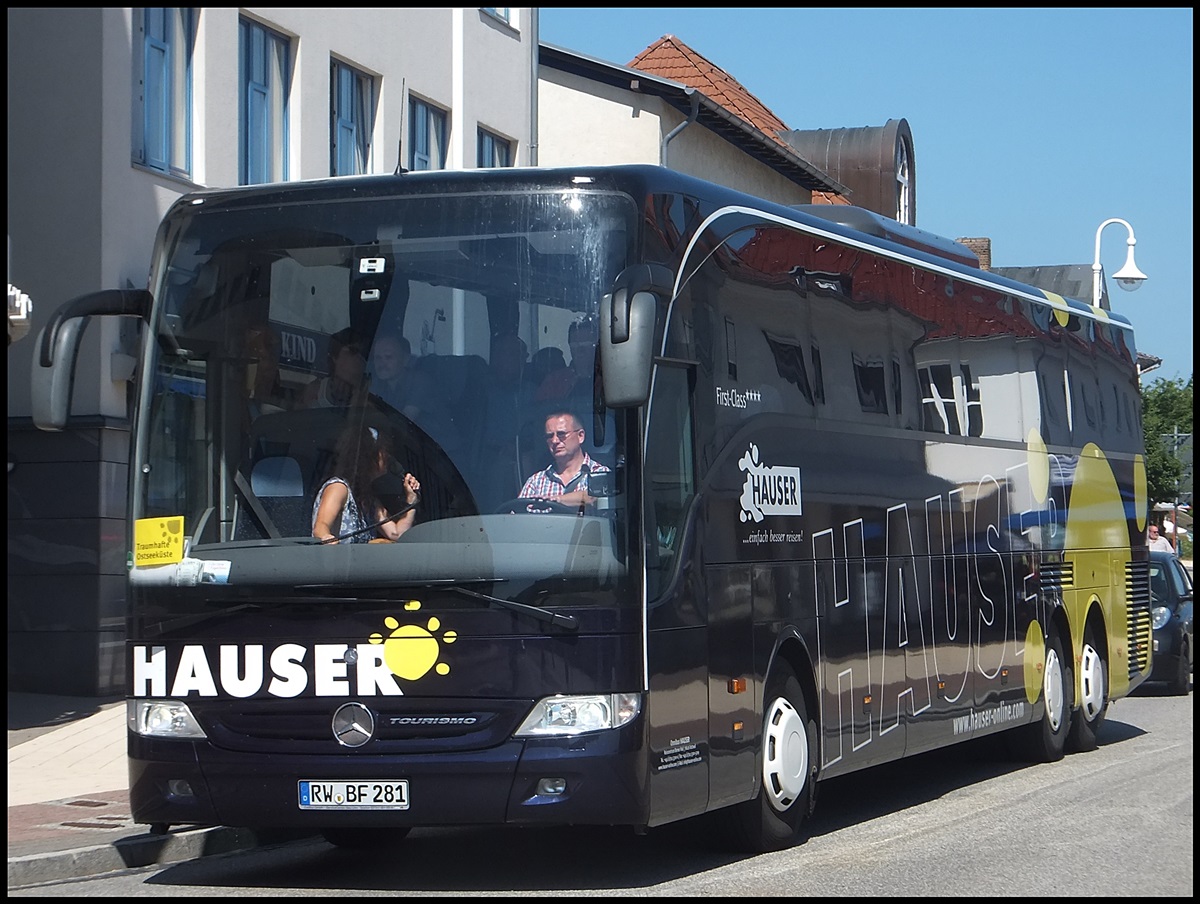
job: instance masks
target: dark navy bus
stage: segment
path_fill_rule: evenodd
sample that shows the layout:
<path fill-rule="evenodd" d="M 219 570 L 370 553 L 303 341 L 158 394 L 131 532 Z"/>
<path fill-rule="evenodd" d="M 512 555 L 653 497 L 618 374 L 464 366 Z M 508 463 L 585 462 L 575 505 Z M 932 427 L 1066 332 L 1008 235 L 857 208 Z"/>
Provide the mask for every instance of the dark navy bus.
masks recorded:
<path fill-rule="evenodd" d="M 966 247 L 851 207 L 778 205 L 655 166 L 403 173 L 197 192 L 175 203 L 159 230 L 148 290 L 105 291 L 65 305 L 43 332 L 34 366 L 35 421 L 56 430 L 68 419 L 72 362 L 87 315 L 141 316 L 146 323 L 133 444 L 127 657 L 131 807 L 139 824 L 311 828 L 340 846 L 391 844 L 415 826 L 621 824 L 639 830 L 709 813 L 737 850 L 774 850 L 801 840 L 819 781 L 983 735 L 1040 762 L 1094 747 L 1109 704 L 1147 679 L 1151 666 L 1146 477 L 1133 333 L 1125 317 L 988 273 Z M 395 542 L 322 542 L 313 535 L 314 500 L 346 435 L 366 429 L 392 453 L 374 488 L 389 518 L 407 510 L 403 474 L 420 479 L 414 524 Z M 586 505 L 520 496 L 525 480 L 550 464 L 545 418 L 564 411 L 577 417 L 593 468 Z M 398 392 L 391 377 L 398 336 L 409 346 Z"/>

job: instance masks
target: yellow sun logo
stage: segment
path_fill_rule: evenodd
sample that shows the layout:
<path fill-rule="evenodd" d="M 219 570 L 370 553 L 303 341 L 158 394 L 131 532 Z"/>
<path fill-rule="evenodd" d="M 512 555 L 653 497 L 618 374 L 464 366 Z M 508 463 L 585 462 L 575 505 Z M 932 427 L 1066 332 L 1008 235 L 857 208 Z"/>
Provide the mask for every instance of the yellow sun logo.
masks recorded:
<path fill-rule="evenodd" d="M 425 627 L 412 624 L 401 625 L 396 618 L 389 616 L 384 621 L 390 632 L 386 638 L 380 633 L 372 634 L 369 639 L 372 644 L 384 644 L 384 660 L 391 672 L 402 679 L 416 680 L 422 677 L 432 668 L 440 675 L 447 675 L 450 671 L 450 666 L 438 660 L 441 650 L 440 644 L 451 644 L 458 638 L 456 632 L 447 630 L 438 638 L 435 634 L 441 626 L 438 617 L 430 617 Z M 421 605 L 419 601 L 411 600 L 404 605 L 407 611 L 418 611 Z"/>

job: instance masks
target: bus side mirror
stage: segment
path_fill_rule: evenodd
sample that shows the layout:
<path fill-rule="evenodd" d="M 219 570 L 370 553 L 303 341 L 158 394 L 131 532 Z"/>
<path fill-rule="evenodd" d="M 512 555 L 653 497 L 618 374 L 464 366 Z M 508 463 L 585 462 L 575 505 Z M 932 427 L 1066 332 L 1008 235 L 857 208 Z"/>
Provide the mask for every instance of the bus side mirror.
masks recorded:
<path fill-rule="evenodd" d="M 68 419 L 75 373 L 75 366 L 80 340 L 87 322 L 87 318 L 72 318 L 61 324 L 53 340 L 46 334 L 50 327 L 44 327 L 39 333 L 37 340 L 38 347 L 51 349 L 52 357 L 49 364 L 42 364 L 42 356 L 34 353 L 31 370 L 31 410 L 33 422 L 39 429 L 47 431 L 59 431 L 64 428 Z"/>
<path fill-rule="evenodd" d="M 656 299 L 651 292 L 635 292 L 630 296 L 627 290 L 621 289 L 612 294 L 606 294 L 601 301 L 601 321 L 600 352 L 605 404 L 613 408 L 635 407 L 644 404 L 648 398 L 653 349 Z"/>
<path fill-rule="evenodd" d="M 653 347 L 658 298 L 655 292 L 670 295 L 672 271 L 657 265 L 639 265 L 628 269 L 616 278 L 612 292 L 602 296 L 600 308 L 600 354 L 605 404 L 613 408 L 637 407 L 647 402 L 654 352 Z"/>
<path fill-rule="evenodd" d="M 57 309 L 47 324 L 39 332 L 31 364 L 31 414 L 36 427 L 46 431 L 60 431 L 65 427 L 69 414 L 79 345 L 89 317 L 93 315 L 129 315 L 148 320 L 152 297 L 147 290 L 105 290 L 76 298 Z"/>

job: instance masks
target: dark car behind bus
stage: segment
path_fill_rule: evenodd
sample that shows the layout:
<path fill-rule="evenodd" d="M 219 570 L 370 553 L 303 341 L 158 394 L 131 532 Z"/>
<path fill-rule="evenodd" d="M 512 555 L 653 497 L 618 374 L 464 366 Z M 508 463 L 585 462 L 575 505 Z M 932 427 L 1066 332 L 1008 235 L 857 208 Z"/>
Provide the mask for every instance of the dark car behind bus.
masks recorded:
<path fill-rule="evenodd" d="M 1193 657 L 1193 583 L 1191 575 L 1178 556 L 1171 552 L 1151 551 L 1150 578 L 1154 652 L 1152 673 L 1150 681 L 1167 683 L 1170 693 L 1186 696 L 1190 687 Z"/>

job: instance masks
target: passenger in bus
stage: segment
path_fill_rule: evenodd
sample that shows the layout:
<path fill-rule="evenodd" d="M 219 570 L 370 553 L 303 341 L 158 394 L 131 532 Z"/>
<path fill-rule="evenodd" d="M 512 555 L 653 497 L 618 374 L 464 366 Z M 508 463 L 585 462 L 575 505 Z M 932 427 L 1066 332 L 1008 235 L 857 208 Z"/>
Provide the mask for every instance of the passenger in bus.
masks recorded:
<path fill-rule="evenodd" d="M 524 378 L 529 383 L 531 396 L 537 393 L 551 374 L 556 374 L 567 369 L 566 359 L 561 349 L 555 346 L 547 346 L 539 349 L 532 355 L 526 368 Z"/>
<path fill-rule="evenodd" d="M 252 421 L 263 414 L 276 413 L 287 409 L 286 394 L 282 384 L 280 369 L 281 339 L 277 331 L 266 323 L 260 323 L 247 330 L 245 354 L 247 359 L 248 413 Z"/>
<path fill-rule="evenodd" d="M 389 513 L 375 491 L 373 482 L 388 471 L 393 460 L 387 443 L 376 428 L 355 424 L 343 432 L 338 441 L 330 477 L 321 486 L 314 501 L 312 513 L 312 535 L 325 543 L 395 542 L 415 523 L 415 506 L 419 500 L 420 482 L 409 472 L 403 478 L 407 505 L 403 515 L 389 519 Z"/>
<path fill-rule="evenodd" d="M 598 336 L 598 328 L 595 319 L 587 318 L 572 323 L 568 330 L 568 342 L 571 352 L 571 361 L 545 375 L 534 395 L 537 400 L 563 399 L 575 393 L 590 395 Z"/>
<path fill-rule="evenodd" d="M 428 374 L 416 367 L 409 340 L 398 333 L 388 332 L 377 335 L 371 350 L 371 393 L 415 422 L 420 423 L 424 410 L 436 396 L 432 380 Z"/>
<path fill-rule="evenodd" d="M 504 332 L 493 337 L 490 346 L 487 380 L 482 388 L 483 402 L 478 460 L 479 486 L 476 495 L 482 511 L 512 497 L 514 488 L 524 479 L 517 457 L 517 429 L 523 418 L 532 391 L 523 380 L 527 365 L 527 344 L 514 332 Z"/>
<path fill-rule="evenodd" d="M 361 338 L 350 328 L 346 328 L 330 336 L 328 347 L 328 375 L 308 384 L 303 391 L 299 407 L 310 408 L 348 406 L 360 402 L 364 386 L 365 360 Z"/>
<path fill-rule="evenodd" d="M 482 388 L 484 400 L 484 445 L 495 442 L 505 435 L 513 436 L 519 416 L 528 400 L 529 392 L 523 381 L 528 359 L 526 342 L 514 333 L 505 333 L 492 337 L 488 365 L 488 381 Z"/>
<path fill-rule="evenodd" d="M 526 481 L 519 495 L 523 499 L 548 499 L 563 505 L 584 507 L 595 502 L 595 498 L 590 495 L 588 483 L 589 475 L 609 472 L 609 468 L 589 456 L 581 447 L 587 435 L 578 417 L 569 411 L 556 411 L 545 419 L 545 438 L 553 460 L 548 467 L 531 475 Z"/>

